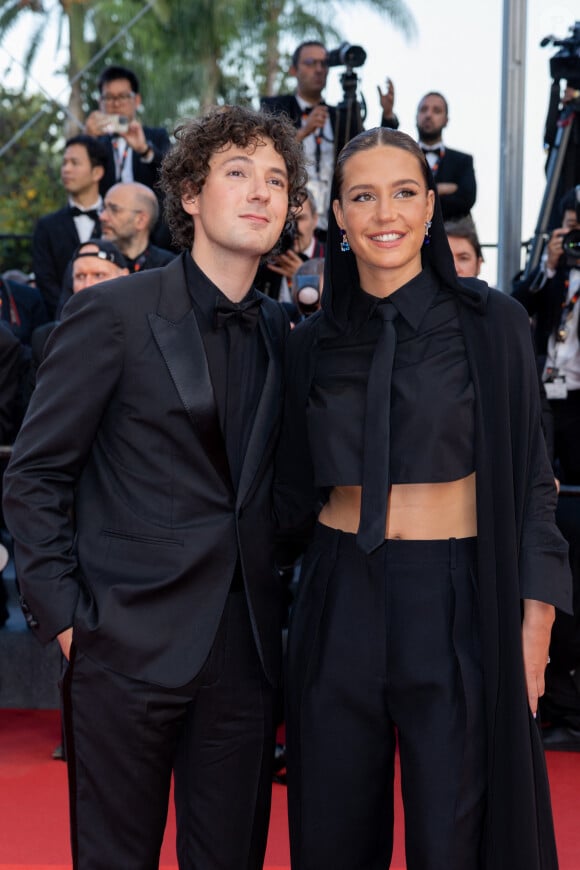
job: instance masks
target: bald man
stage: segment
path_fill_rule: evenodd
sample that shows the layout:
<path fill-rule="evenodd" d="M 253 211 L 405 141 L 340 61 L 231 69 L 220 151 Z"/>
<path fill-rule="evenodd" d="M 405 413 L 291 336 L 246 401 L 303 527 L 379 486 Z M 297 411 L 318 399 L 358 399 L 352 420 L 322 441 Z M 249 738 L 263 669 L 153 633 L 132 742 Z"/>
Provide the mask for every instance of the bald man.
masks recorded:
<path fill-rule="evenodd" d="M 126 259 L 130 273 L 163 266 L 170 262 L 175 255 L 171 252 L 151 244 L 150 235 L 157 222 L 159 215 L 159 205 L 154 192 L 147 186 L 138 182 L 122 182 L 110 187 L 105 196 L 100 217 L 102 237 L 115 243 Z"/>

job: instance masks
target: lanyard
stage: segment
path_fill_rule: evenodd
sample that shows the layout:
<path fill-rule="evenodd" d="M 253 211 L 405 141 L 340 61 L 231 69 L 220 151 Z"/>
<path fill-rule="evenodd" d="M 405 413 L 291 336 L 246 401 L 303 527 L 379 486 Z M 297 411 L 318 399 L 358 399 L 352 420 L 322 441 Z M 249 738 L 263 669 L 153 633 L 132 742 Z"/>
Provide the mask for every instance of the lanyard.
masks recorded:
<path fill-rule="evenodd" d="M 114 150 L 114 154 L 116 170 L 116 180 L 121 181 L 124 167 L 127 159 L 129 148 L 125 140 L 118 136 L 113 138 L 112 145 Z M 119 142 L 123 142 L 124 148 L 122 154 Z"/>
<path fill-rule="evenodd" d="M 580 286 L 579 288 L 568 301 L 564 301 L 561 306 L 562 310 L 561 318 L 559 326 L 556 332 L 555 339 L 556 343 L 564 342 L 568 336 L 568 324 L 573 315 L 573 310 L 576 303 L 580 297 Z M 565 283 L 566 292 L 568 291 L 569 285 L 569 279 Z"/>

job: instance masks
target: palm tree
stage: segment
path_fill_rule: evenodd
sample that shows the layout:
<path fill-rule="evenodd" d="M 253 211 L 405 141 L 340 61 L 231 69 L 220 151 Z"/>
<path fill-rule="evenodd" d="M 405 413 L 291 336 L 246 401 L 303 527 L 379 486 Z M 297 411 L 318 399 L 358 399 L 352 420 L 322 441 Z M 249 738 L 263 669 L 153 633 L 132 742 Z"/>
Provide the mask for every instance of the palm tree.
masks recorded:
<path fill-rule="evenodd" d="M 87 65 L 98 57 L 100 68 L 108 63 L 123 63 L 134 68 L 143 81 L 148 120 L 154 123 L 172 123 L 177 115 L 195 113 L 201 108 L 223 101 L 239 102 L 275 92 L 282 82 L 281 38 L 290 37 L 298 40 L 315 35 L 323 41 L 341 40 L 333 24 L 339 5 L 338 0 L 150 0 L 145 4 L 140 0 L 0 0 L 0 39 L 5 38 L 16 21 L 29 16 L 32 25 L 24 65 L 30 68 L 41 42 L 57 30 L 57 44 L 68 42 L 69 54 L 66 70 L 71 86 L 68 109 L 80 120 L 90 107 L 88 97 L 94 84 L 95 68 L 84 74 Z M 351 0 L 351 6 L 365 5 L 384 13 L 396 27 L 410 37 L 416 30 L 414 19 L 403 0 Z"/>

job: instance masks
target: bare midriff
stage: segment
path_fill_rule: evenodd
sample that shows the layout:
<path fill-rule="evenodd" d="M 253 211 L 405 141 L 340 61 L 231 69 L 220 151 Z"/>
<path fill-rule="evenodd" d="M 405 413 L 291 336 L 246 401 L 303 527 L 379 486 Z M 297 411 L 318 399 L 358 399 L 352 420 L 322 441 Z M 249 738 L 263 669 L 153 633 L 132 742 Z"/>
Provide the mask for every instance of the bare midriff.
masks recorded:
<path fill-rule="evenodd" d="M 385 533 L 385 539 L 428 540 L 475 537 L 477 533 L 476 500 L 476 482 L 475 473 L 451 482 L 416 484 L 397 484 L 392 486 L 389 494 Z M 360 486 L 338 486 L 333 489 L 319 516 L 319 520 L 322 524 L 345 532 L 356 533 L 359 525 L 362 491 Z"/>

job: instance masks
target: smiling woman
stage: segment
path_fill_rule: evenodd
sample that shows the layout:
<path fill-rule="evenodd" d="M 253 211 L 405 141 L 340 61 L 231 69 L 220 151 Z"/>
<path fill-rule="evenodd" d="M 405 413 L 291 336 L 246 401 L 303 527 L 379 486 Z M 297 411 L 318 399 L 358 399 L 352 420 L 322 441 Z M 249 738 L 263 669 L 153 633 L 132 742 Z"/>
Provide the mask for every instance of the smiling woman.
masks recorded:
<path fill-rule="evenodd" d="M 554 522 L 556 493 L 541 430 L 536 374 L 526 313 L 510 299 L 476 280 L 458 281 L 431 172 L 417 144 L 404 133 L 378 128 L 355 136 L 339 154 L 333 185 L 322 309 L 289 337 L 287 392 L 276 484 L 278 515 L 285 535 L 313 533 L 304 561 L 289 633 L 287 739 L 292 867 L 388 867 L 392 848 L 394 743 L 400 743 L 408 870 L 510 866 L 516 870 L 555 870 L 557 864 L 541 742 L 533 721 L 542 687 L 555 605 L 569 611 L 571 591 L 566 546 Z M 489 386 L 502 382 L 501 395 Z"/>

